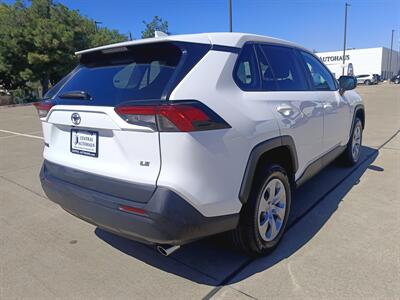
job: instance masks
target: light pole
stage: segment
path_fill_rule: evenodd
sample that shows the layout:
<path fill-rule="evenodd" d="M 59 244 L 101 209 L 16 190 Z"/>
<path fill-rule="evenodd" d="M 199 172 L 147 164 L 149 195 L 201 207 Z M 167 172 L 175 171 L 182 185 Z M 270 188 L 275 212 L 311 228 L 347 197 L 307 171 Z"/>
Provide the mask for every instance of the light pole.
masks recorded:
<path fill-rule="evenodd" d="M 389 78 L 391 78 L 392 74 L 391 69 L 392 71 L 391 67 L 392 59 L 393 41 L 394 31 L 396 30 L 392 29 L 391 40 L 390 58 L 389 59 Z"/>
<path fill-rule="evenodd" d="M 97 25 L 101 24 L 104 22 L 94 21 L 95 26 L 95 30 L 97 33 L 98 29 L 98 26 Z"/>
<path fill-rule="evenodd" d="M 229 0 L 229 31 L 232 32 L 232 0 Z"/>
<path fill-rule="evenodd" d="M 400 73 L 399 56 L 400 58 L 400 39 L 399 42 L 397 56 L 397 62 L 396 60 L 397 64 L 396 62 L 397 69 L 395 69 L 395 72 L 398 72 L 394 74 L 397 75 L 399 75 Z"/>
<path fill-rule="evenodd" d="M 345 13 L 344 30 L 344 44 L 343 51 L 342 64 L 343 62 L 342 71 L 342 77 L 345 73 L 345 62 L 346 44 L 347 26 L 347 15 L 348 7 L 351 4 L 345 3 Z"/>

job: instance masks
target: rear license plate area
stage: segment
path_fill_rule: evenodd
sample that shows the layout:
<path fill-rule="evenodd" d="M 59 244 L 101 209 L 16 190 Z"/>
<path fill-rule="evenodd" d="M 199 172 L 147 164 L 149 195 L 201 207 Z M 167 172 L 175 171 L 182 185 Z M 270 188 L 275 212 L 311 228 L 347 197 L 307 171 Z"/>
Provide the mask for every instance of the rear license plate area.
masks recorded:
<path fill-rule="evenodd" d="M 93 157 L 98 157 L 98 132 L 94 131 L 86 130 L 75 129 L 71 129 L 70 140 L 70 149 L 71 153 L 88 156 Z"/>

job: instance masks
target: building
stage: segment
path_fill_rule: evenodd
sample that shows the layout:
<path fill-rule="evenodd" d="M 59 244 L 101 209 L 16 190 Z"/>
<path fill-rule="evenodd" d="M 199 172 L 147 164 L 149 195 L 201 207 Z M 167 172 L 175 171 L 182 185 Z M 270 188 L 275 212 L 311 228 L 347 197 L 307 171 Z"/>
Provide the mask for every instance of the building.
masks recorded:
<path fill-rule="evenodd" d="M 399 51 L 392 50 L 391 67 L 390 69 L 390 49 L 383 47 L 379 47 L 377 48 L 353 49 L 346 50 L 345 57 L 345 75 L 353 75 L 355 76 L 363 74 L 377 74 L 381 75 L 382 79 L 387 79 L 398 73 L 400 69 L 400 56 Z M 343 61 L 342 63 L 343 50 L 340 51 L 316 53 L 336 77 L 338 78 L 342 75 Z"/>

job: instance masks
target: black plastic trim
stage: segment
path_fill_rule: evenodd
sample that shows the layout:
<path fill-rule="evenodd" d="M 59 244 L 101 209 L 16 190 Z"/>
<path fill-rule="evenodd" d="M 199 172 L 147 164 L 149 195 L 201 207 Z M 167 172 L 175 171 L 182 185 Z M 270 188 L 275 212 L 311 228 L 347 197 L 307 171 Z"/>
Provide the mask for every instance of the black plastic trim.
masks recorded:
<path fill-rule="evenodd" d="M 293 164 L 294 174 L 298 168 L 298 162 L 296 149 L 295 144 L 291 136 L 281 136 L 280 137 L 276 137 L 260 143 L 253 148 L 250 154 L 242 181 L 240 190 L 239 194 L 239 198 L 242 203 L 246 203 L 247 200 L 250 194 L 255 174 L 260 157 L 265 153 L 269 151 L 279 147 L 284 146 L 288 147 L 290 152 Z"/>
<path fill-rule="evenodd" d="M 342 146 L 339 145 L 330 151 L 314 161 L 308 165 L 298 180 L 296 180 L 296 187 L 299 187 L 310 179 L 327 166 L 343 153 L 346 148 L 346 145 Z"/>
<path fill-rule="evenodd" d="M 217 51 L 228 52 L 234 53 L 238 54 L 241 50 L 242 49 L 238 47 L 226 46 L 222 45 L 218 45 L 214 44 L 213 46 L 212 44 L 211 50 Z"/>
<path fill-rule="evenodd" d="M 239 219 L 239 214 L 235 214 L 212 217 L 205 217 L 184 199 L 176 193 L 164 187 L 157 187 L 147 203 L 137 203 L 129 201 L 95 190 L 73 184 L 60 179 L 60 174 L 49 174 L 45 163 L 41 171 L 40 176 L 42 187 L 49 199 L 57 204 L 70 213 L 94 225 L 119 235 L 148 244 L 160 244 L 181 245 L 203 237 L 231 230 L 237 227 Z M 124 212 L 119 209 L 120 205 L 126 205 L 144 210 L 145 215 Z M 58 171 L 65 170 L 75 172 L 75 170 L 64 167 Z M 98 186 L 106 183 L 100 182 Z M 134 184 L 135 190 L 138 185 Z"/>
<path fill-rule="evenodd" d="M 364 130 L 366 120 L 365 119 L 365 108 L 363 104 L 357 104 L 354 109 L 354 111 L 352 121 L 352 125 L 350 129 L 349 136 L 350 138 L 354 124 L 357 113 L 357 112 L 361 110 L 363 113 L 364 118 L 362 126 Z"/>

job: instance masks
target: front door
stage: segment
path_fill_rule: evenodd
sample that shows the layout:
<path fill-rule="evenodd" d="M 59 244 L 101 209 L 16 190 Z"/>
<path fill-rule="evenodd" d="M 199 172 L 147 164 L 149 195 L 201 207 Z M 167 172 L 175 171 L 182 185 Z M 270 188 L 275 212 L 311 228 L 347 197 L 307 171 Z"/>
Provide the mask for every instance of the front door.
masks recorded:
<path fill-rule="evenodd" d="M 326 153 L 336 148 L 340 145 L 344 145 L 347 143 L 349 131 L 350 111 L 350 107 L 347 99 L 339 94 L 337 83 L 329 71 L 316 57 L 309 53 L 300 51 L 307 72 L 316 96 L 322 105 L 324 118 L 323 125 L 323 152 Z"/>

